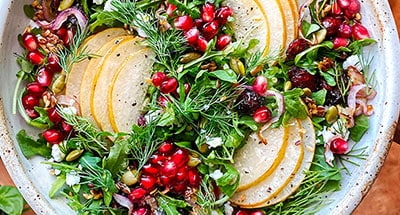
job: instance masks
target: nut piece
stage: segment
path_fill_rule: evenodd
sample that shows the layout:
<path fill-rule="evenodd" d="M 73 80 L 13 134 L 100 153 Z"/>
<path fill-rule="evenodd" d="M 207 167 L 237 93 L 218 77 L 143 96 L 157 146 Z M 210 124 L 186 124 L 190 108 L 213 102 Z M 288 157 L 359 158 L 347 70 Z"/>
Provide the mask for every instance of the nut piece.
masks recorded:
<path fill-rule="evenodd" d="M 190 53 L 184 54 L 180 60 L 181 63 L 188 63 L 201 57 L 201 54 L 200 54 L 196 52 L 192 52 Z"/>
<path fill-rule="evenodd" d="M 231 58 L 229 64 L 231 69 L 237 74 L 243 76 L 245 75 L 245 69 L 244 65 L 239 59 L 235 58 Z"/>
<path fill-rule="evenodd" d="M 122 182 L 127 185 L 130 186 L 136 184 L 138 181 L 138 175 L 136 170 L 129 170 L 127 171 L 123 174 L 121 178 L 121 182 Z"/>
<path fill-rule="evenodd" d="M 325 115 L 325 117 L 326 121 L 330 124 L 335 123 L 333 122 L 337 121 L 338 117 L 338 110 L 336 106 L 333 106 L 329 107 Z"/>
<path fill-rule="evenodd" d="M 76 149 L 72 151 L 66 156 L 66 161 L 71 162 L 69 161 L 73 161 L 77 159 L 81 156 L 84 151 L 85 150 Z"/>

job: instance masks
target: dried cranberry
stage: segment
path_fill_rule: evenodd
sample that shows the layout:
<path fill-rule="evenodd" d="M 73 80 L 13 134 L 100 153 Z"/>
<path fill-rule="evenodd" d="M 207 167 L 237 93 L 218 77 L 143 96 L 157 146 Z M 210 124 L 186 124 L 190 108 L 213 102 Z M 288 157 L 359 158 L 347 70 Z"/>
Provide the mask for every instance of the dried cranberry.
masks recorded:
<path fill-rule="evenodd" d="M 297 67 L 293 66 L 288 72 L 288 75 L 293 87 L 300 88 L 308 88 L 312 91 L 315 91 L 317 88 L 317 80 L 316 76 L 311 74 L 307 71 L 304 69 Z"/>
<path fill-rule="evenodd" d="M 287 58 L 288 60 L 292 60 L 294 59 L 296 55 L 310 47 L 310 43 L 307 40 L 303 39 L 295 39 L 294 41 L 290 43 L 286 52 Z"/>
<path fill-rule="evenodd" d="M 235 105 L 237 111 L 242 114 L 252 115 L 259 107 L 264 106 L 265 102 L 265 98 L 264 97 L 259 95 L 255 92 L 252 90 L 247 89 L 241 93 L 236 100 Z"/>

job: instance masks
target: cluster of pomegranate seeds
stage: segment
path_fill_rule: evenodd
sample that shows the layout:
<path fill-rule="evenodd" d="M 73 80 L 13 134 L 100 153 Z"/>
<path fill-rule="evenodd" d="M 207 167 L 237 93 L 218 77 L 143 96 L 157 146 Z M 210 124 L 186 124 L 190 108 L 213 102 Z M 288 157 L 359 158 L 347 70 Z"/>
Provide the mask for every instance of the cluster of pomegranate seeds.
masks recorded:
<path fill-rule="evenodd" d="M 175 28 L 183 31 L 188 44 L 197 50 L 205 52 L 207 45 L 209 41 L 217 36 L 217 41 L 215 47 L 218 50 L 222 50 L 228 45 L 232 42 L 232 37 L 228 34 L 218 34 L 222 26 L 226 24 L 229 18 L 233 12 L 231 8 L 227 6 L 224 6 L 218 9 L 216 9 L 215 5 L 209 2 L 207 2 L 202 6 L 201 11 L 200 18 L 194 19 L 188 15 L 178 16 L 180 17 L 175 18 L 174 23 Z M 167 5 L 167 14 L 169 8 L 171 4 Z"/>
<path fill-rule="evenodd" d="M 177 79 L 173 77 L 169 77 L 163 72 L 158 72 L 154 73 L 151 79 L 153 85 L 157 87 L 159 87 L 160 91 L 165 94 L 171 93 L 176 91 L 178 87 L 178 83 Z"/>
<path fill-rule="evenodd" d="M 233 214 L 238 215 L 265 215 L 266 213 L 260 209 L 256 210 L 249 210 L 241 209 L 237 211 Z"/>
<path fill-rule="evenodd" d="M 147 164 L 143 166 L 139 180 L 139 186 L 131 190 L 131 191 L 128 197 L 132 203 L 141 203 L 144 198 L 155 189 L 159 189 L 179 195 L 184 195 L 186 190 L 195 189 L 199 187 L 201 180 L 201 176 L 196 167 L 191 166 L 189 162 L 190 159 L 189 152 L 185 149 L 178 147 L 171 142 L 167 141 L 162 143 L 158 150 L 151 156 Z"/>

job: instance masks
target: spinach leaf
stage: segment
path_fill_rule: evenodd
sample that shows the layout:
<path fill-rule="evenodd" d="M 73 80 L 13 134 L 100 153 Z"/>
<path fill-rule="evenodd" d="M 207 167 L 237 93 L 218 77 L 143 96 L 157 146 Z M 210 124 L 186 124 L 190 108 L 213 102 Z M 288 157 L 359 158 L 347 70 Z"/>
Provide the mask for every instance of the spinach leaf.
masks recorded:
<path fill-rule="evenodd" d="M 0 211 L 2 211 L 7 214 L 12 215 L 17 215 L 22 214 L 22 212 L 24 204 L 24 200 L 22 196 L 16 188 L 12 186 L 0 186 Z"/>
<path fill-rule="evenodd" d="M 63 173 L 62 175 L 57 176 L 56 180 L 53 183 L 50 189 L 49 193 L 49 197 L 51 198 L 55 197 L 54 196 L 57 192 L 58 191 L 63 187 L 66 181 L 66 177 Z"/>
<path fill-rule="evenodd" d="M 364 115 L 361 115 L 355 118 L 355 125 L 353 128 L 349 129 L 350 131 L 350 137 L 353 141 L 358 142 L 360 141 L 362 137 L 368 129 L 369 127 L 369 119 L 368 117 Z"/>
<path fill-rule="evenodd" d="M 51 148 L 48 147 L 46 141 L 42 138 L 37 139 L 39 140 L 34 140 L 33 138 L 27 135 L 25 130 L 22 130 L 17 133 L 17 140 L 21 149 L 22 152 L 26 158 L 30 158 L 36 155 L 39 155 L 48 158 L 52 157 L 51 156 Z"/>
<path fill-rule="evenodd" d="M 312 94 L 311 98 L 315 101 L 317 105 L 324 105 L 326 99 L 327 91 L 326 89 L 321 89 L 323 90 L 320 90 L 316 92 L 312 93 Z"/>

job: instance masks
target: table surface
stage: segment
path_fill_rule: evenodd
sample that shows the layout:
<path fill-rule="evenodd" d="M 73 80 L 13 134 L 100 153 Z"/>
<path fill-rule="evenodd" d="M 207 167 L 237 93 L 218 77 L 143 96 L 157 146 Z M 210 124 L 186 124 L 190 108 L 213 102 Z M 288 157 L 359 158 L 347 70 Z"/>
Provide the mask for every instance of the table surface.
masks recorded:
<path fill-rule="evenodd" d="M 387 158 L 381 171 L 371 189 L 358 207 L 352 215 L 375 214 L 396 215 L 400 215 L 400 208 L 399 204 L 400 200 L 400 160 L 398 156 L 400 153 L 400 145 L 395 142 L 392 145 Z M 400 37 L 400 0 L 389 0 L 397 26 L 399 30 L 399 39 Z M 0 158 L 0 185 L 14 185 L 8 174 Z M 395 140 L 400 143 L 400 125 L 396 131 Z M 31 210 L 23 215 L 34 214 Z"/>

